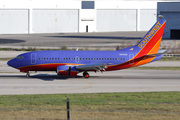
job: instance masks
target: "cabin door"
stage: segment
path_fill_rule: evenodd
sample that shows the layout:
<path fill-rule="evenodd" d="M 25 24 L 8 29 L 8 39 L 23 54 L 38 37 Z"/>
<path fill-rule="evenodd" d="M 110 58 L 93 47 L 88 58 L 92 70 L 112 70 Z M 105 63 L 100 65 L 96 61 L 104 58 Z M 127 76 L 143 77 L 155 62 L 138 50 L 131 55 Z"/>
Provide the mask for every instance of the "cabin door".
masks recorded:
<path fill-rule="evenodd" d="M 80 58 L 78 57 L 80 56 L 76 56 L 75 58 L 75 62 L 78 63 L 79 63 Z"/>
<path fill-rule="evenodd" d="M 130 59 L 129 64 L 132 65 L 134 64 L 134 54 L 129 54 L 129 61 Z"/>
<path fill-rule="evenodd" d="M 31 56 L 31 64 L 36 64 L 36 53 L 32 53 Z"/>

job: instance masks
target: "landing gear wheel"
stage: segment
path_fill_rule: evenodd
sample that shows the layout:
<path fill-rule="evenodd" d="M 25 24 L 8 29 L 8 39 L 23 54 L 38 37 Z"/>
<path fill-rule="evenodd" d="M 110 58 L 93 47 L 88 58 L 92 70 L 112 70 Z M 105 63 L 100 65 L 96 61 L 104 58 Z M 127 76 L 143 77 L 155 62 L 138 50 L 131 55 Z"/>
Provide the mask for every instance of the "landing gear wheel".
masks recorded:
<path fill-rule="evenodd" d="M 31 76 L 30 75 L 28 72 L 26 75 L 27 78 Z"/>
<path fill-rule="evenodd" d="M 83 75 L 85 78 L 89 78 L 89 74 L 86 72 L 84 72 Z"/>

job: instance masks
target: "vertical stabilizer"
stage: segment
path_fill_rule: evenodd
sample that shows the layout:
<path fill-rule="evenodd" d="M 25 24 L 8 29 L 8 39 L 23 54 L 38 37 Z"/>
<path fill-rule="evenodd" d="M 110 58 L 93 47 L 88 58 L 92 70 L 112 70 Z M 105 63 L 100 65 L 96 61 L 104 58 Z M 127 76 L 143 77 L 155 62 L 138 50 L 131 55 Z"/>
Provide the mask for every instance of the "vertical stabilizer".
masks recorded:
<path fill-rule="evenodd" d="M 134 65 L 133 67 L 137 66 L 151 62 L 151 61 L 155 58 L 157 57 L 152 57 L 147 59 L 147 55 L 156 54 L 158 53 L 160 45 L 164 30 L 166 22 L 167 21 L 162 19 L 158 21 L 154 24 L 154 25 L 141 40 L 137 45 L 133 46 L 136 50 L 136 54 L 134 58 L 135 59 L 137 59 L 142 57 L 144 58 L 143 59 L 135 64 Z M 146 57 L 143 57 L 144 55 Z"/>
<path fill-rule="evenodd" d="M 153 25 L 153 26 L 141 40 L 137 45 L 133 46 L 134 48 L 135 50 L 136 48 L 137 54 L 135 56 L 135 58 L 137 58 L 144 55 L 153 54 L 157 54 L 159 49 L 162 37 L 166 22 L 167 21 L 162 19 L 158 21 Z"/>
<path fill-rule="evenodd" d="M 148 54 L 153 54 L 158 53 L 159 48 L 161 41 L 162 37 L 166 22 L 167 21 L 162 19 L 158 21 L 155 24 L 147 33 L 138 44 L 139 49 L 144 52 Z"/>

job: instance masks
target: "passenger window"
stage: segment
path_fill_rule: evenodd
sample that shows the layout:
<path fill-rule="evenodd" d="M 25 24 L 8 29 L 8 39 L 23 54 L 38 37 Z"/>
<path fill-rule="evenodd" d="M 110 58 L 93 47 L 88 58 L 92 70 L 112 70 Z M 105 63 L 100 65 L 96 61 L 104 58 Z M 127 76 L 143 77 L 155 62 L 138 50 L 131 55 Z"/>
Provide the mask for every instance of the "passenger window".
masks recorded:
<path fill-rule="evenodd" d="M 64 60 L 66 59 L 64 58 L 63 58 Z"/>
<path fill-rule="evenodd" d="M 106 59 L 109 60 L 109 58 Z"/>
<path fill-rule="evenodd" d="M 103 61 L 103 58 L 102 59 Z"/>

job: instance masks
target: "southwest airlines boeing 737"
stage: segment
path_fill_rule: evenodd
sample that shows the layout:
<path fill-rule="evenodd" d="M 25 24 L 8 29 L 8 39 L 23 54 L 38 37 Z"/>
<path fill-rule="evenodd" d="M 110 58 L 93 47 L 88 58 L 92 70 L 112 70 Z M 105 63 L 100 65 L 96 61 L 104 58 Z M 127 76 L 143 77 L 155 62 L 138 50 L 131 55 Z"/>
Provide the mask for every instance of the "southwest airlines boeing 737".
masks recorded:
<path fill-rule="evenodd" d="M 26 76 L 29 77 L 29 72 L 32 71 L 56 71 L 58 75 L 75 76 L 79 73 L 83 72 L 83 76 L 86 78 L 90 78 L 89 77 L 88 71 L 95 71 L 93 72 L 102 71 L 100 72 L 106 71 L 110 71 L 130 68 L 138 66 L 152 62 L 161 59 L 162 55 L 162 54 L 158 52 L 166 22 L 167 21 L 162 19 L 158 21 L 155 24 L 147 33 L 141 40 L 138 44 L 127 48 L 115 51 L 59 51 L 37 51 L 29 52 L 22 54 L 19 55 L 15 58 L 9 61 L 8 62 L 7 64 L 12 67 L 18 69 L 22 72 L 27 73 Z"/>

